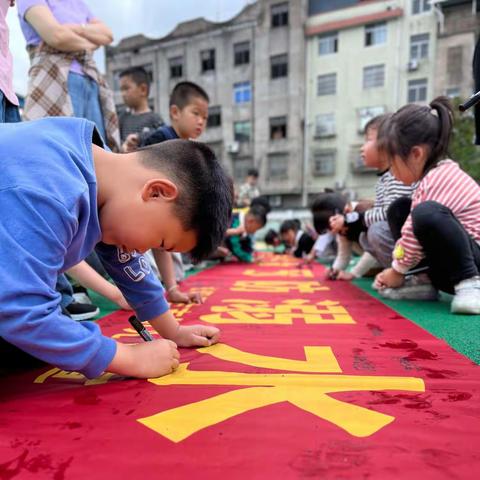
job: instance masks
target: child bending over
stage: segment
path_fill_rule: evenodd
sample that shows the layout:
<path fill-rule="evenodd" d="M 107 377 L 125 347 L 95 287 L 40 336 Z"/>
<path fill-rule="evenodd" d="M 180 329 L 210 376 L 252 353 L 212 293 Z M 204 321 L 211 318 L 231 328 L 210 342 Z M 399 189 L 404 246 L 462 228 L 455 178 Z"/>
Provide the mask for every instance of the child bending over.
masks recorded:
<path fill-rule="evenodd" d="M 40 359 L 65 370 L 81 372 L 91 379 L 104 371 L 143 378 L 159 376 L 172 372 L 179 364 L 178 346 L 207 346 L 218 341 L 219 330 L 214 327 L 200 325 L 186 326 L 178 324 L 164 297 L 164 290 L 141 253 L 153 247 L 168 251 L 191 252 L 193 258 L 203 258 L 216 248 L 224 236 L 230 217 L 233 199 L 231 182 L 207 146 L 197 142 L 177 140 L 139 150 L 129 154 L 117 154 L 104 149 L 102 139 L 90 121 L 69 117 L 52 117 L 24 123 L 0 125 L 0 141 L 4 154 L 0 179 L 0 210 L 5 213 L 0 220 L 0 278 L 7 279 L 0 290 L 0 335 L 3 340 Z M 82 261 L 95 248 L 103 264 L 140 320 L 149 322 L 164 339 L 128 345 L 103 336 L 98 325 L 91 322 L 75 322 L 61 313 L 60 296 L 54 289 L 58 275 Z"/>

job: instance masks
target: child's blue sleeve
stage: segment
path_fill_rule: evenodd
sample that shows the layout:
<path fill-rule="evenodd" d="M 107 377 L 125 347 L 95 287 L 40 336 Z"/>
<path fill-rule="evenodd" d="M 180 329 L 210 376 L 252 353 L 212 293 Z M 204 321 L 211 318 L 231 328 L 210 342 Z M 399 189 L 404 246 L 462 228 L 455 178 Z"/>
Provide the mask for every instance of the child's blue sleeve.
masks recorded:
<path fill-rule="evenodd" d="M 66 370 L 78 371 L 91 378 L 100 375 L 111 362 L 116 352 L 116 341 L 102 335 L 98 325 L 91 322 L 76 322 L 60 312 L 60 295 L 55 289 L 58 273 L 62 270 L 67 248 L 74 238 L 78 224 L 76 216 L 51 196 L 37 192 L 32 188 L 9 187 L 0 191 L 0 211 L 2 215 L 0 223 L 0 336 L 33 356 Z"/>
<path fill-rule="evenodd" d="M 160 282 L 151 270 L 148 260 L 141 254 L 123 252 L 115 246 L 99 243 L 95 249 L 107 271 L 125 296 L 129 304 L 135 311 L 138 317 L 142 321 L 149 320 L 166 312 L 170 308 L 165 298 L 164 290 Z"/>

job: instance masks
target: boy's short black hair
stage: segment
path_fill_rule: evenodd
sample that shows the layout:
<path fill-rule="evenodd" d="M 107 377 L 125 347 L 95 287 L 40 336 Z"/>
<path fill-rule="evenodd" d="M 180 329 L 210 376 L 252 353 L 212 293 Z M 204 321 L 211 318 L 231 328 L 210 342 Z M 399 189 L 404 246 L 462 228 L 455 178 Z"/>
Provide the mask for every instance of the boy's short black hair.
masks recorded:
<path fill-rule="evenodd" d="M 270 229 L 266 234 L 264 240 L 267 245 L 274 245 L 274 241 L 279 238 L 279 236 L 278 232 L 272 229 Z"/>
<path fill-rule="evenodd" d="M 197 244 L 191 252 L 192 258 L 196 261 L 203 259 L 213 252 L 221 242 L 230 223 L 233 204 L 233 182 L 223 169 L 210 148 L 201 142 L 180 139 L 176 139 L 145 147 L 137 150 L 141 163 L 148 168 L 160 171 L 169 177 L 178 186 L 178 195 L 173 205 L 175 215 L 179 218 L 185 230 L 195 230 L 197 238 Z"/>
<path fill-rule="evenodd" d="M 270 213 L 271 209 L 271 207 L 267 196 L 263 195 L 259 195 L 261 196 L 256 197 L 251 200 L 250 207 L 254 207 L 254 206 L 258 205 L 262 206 L 265 210 L 266 214 Z"/>
<path fill-rule="evenodd" d="M 329 227 L 329 218 L 334 215 L 339 213 L 343 213 L 347 202 L 342 194 L 333 192 L 326 193 L 322 193 L 317 196 L 312 203 L 311 208 L 313 216 L 314 229 L 320 234 L 325 233 Z"/>
<path fill-rule="evenodd" d="M 254 168 L 252 168 L 247 171 L 247 176 L 251 176 L 257 178 L 259 177 L 259 173 L 258 169 Z"/>
<path fill-rule="evenodd" d="M 266 224 L 267 218 L 267 213 L 265 209 L 262 205 L 259 204 L 251 206 L 246 215 L 250 215 L 257 219 L 259 223 L 260 223 L 262 227 Z"/>
<path fill-rule="evenodd" d="M 280 229 L 280 233 L 283 234 L 290 230 L 297 232 L 300 228 L 301 225 L 299 221 L 300 220 L 294 219 L 290 220 L 286 220 L 281 224 Z"/>
<path fill-rule="evenodd" d="M 183 109 L 184 107 L 191 103 L 193 97 L 200 97 L 208 103 L 210 101 L 208 95 L 203 88 L 196 84 L 188 81 L 184 81 L 176 84 L 172 91 L 170 95 L 169 104 L 170 107 L 176 105 L 179 109 Z"/>
<path fill-rule="evenodd" d="M 150 77 L 147 71 L 142 67 L 138 66 L 136 67 L 131 67 L 124 70 L 118 74 L 120 78 L 127 76 L 131 77 L 132 81 L 137 85 L 143 84 L 147 85 L 147 94 L 149 93 L 150 87 Z"/>

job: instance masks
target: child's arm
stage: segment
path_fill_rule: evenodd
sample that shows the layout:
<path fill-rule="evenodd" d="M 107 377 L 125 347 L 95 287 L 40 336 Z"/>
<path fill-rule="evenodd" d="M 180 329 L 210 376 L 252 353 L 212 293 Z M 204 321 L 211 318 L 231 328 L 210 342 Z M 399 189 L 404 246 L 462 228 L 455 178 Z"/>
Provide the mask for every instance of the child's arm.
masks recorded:
<path fill-rule="evenodd" d="M 242 235 L 245 231 L 243 226 L 241 224 L 240 226 L 232 228 L 228 228 L 226 231 L 226 237 L 231 237 L 237 235 Z"/>
<path fill-rule="evenodd" d="M 132 310 L 121 292 L 117 287 L 106 280 L 84 261 L 83 261 L 71 268 L 66 272 L 70 275 L 85 287 L 90 289 L 110 300 L 125 310 Z"/>
<path fill-rule="evenodd" d="M 331 268 L 327 272 L 327 278 L 335 279 L 340 271 L 345 270 L 349 263 L 351 258 L 352 244 L 345 236 L 337 234 L 336 236 L 337 246 L 337 255 Z"/>
<path fill-rule="evenodd" d="M 180 290 L 176 281 L 174 268 L 171 253 L 160 249 L 152 249 L 152 250 L 160 275 L 165 286 L 167 299 L 168 300 L 173 303 L 203 303 L 200 293 L 197 292 L 193 293 L 185 293 Z"/>

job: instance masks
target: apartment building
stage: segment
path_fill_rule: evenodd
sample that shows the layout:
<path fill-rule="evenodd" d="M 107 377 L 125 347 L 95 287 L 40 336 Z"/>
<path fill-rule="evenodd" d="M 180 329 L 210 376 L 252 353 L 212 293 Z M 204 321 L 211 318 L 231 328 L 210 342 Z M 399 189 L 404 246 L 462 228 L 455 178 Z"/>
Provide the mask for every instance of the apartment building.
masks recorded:
<path fill-rule="evenodd" d="M 472 60 L 476 42 L 480 33 L 480 2 L 473 0 L 436 0 L 435 5 L 439 12 L 440 18 L 436 57 L 435 94 L 456 97 L 467 98 L 474 92 L 474 85 L 472 71 Z"/>
<path fill-rule="evenodd" d="M 269 195 L 274 204 L 285 207 L 300 204 L 303 183 L 301 163 L 303 156 L 303 135 L 305 68 L 304 26 L 306 11 L 306 0 L 260 0 L 246 6 L 238 15 L 226 22 L 213 22 L 200 18 L 178 24 L 170 34 L 158 39 L 150 39 L 140 35 L 124 39 L 117 46 L 108 48 L 106 54 L 107 76 L 114 88 L 117 105 L 121 108 L 121 98 L 118 86 L 118 73 L 129 66 L 143 66 L 152 74 L 151 104 L 164 118 L 168 120 L 168 98 L 173 87 L 178 81 L 189 80 L 198 83 L 207 91 L 211 99 L 208 127 L 201 139 L 210 145 L 238 183 L 242 182 L 249 168 L 256 167 L 260 172 L 260 185 L 262 192 Z"/>
<path fill-rule="evenodd" d="M 305 32 L 307 53 L 306 88 L 307 102 L 305 135 L 306 157 L 304 168 L 308 173 L 304 192 L 310 196 L 327 187 L 347 188 L 359 197 L 371 197 L 377 177 L 376 172 L 363 166 L 358 150 L 363 142 L 363 129 L 367 121 L 377 115 L 395 110 L 406 102 L 426 102 L 434 94 L 436 36 L 439 14 L 427 0 L 310 0 Z"/>

